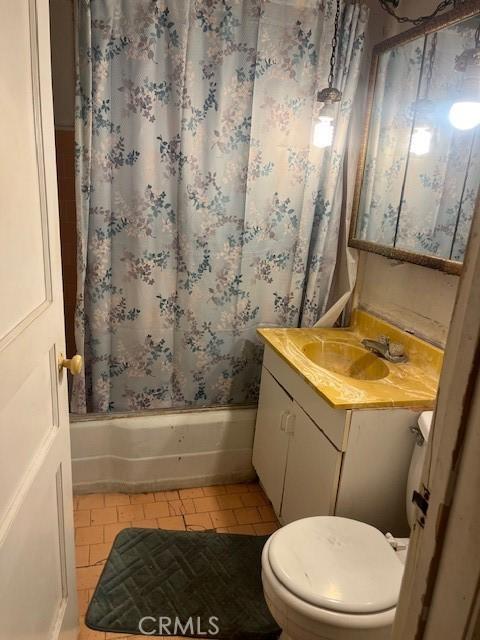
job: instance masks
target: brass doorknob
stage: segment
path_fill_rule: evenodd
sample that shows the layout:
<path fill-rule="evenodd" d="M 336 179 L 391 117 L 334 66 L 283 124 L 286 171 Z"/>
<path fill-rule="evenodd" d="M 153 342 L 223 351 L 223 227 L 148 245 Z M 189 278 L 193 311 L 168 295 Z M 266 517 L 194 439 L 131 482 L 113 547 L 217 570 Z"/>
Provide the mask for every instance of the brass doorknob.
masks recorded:
<path fill-rule="evenodd" d="M 83 364 L 83 359 L 81 355 L 77 354 L 72 357 L 71 359 L 67 359 L 60 355 L 59 362 L 60 368 L 64 368 L 69 369 L 72 375 L 77 375 L 81 372 Z"/>

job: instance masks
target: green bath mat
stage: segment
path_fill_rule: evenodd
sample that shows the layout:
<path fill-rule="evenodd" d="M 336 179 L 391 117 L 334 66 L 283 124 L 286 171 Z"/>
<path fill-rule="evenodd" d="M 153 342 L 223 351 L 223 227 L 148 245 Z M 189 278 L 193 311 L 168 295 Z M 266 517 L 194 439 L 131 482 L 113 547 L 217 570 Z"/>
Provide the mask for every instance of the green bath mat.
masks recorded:
<path fill-rule="evenodd" d="M 101 631 L 146 635 L 212 638 L 218 640 L 277 640 L 280 630 L 271 616 L 264 599 L 261 578 L 261 553 L 267 537 L 199 532 L 168 531 L 152 529 L 129 528 L 120 532 L 115 540 L 86 615 L 86 623 L 90 628 Z"/>

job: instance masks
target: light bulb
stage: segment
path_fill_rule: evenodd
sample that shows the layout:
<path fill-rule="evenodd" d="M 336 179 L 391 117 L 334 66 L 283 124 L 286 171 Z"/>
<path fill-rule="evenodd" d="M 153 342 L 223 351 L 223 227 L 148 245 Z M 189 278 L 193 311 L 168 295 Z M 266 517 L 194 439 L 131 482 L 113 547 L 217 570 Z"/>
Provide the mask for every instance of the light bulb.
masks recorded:
<path fill-rule="evenodd" d="M 480 101 L 460 101 L 454 103 L 450 109 L 449 116 L 450 123 L 457 129 L 462 130 L 468 130 L 473 128 L 480 124 Z"/>
<path fill-rule="evenodd" d="M 325 148 L 331 146 L 333 140 L 334 128 L 334 118 L 331 116 L 320 116 L 314 127 L 313 138 L 313 145 L 319 148 Z"/>
<path fill-rule="evenodd" d="M 412 135 L 410 149 L 411 153 L 419 156 L 427 154 L 430 150 L 431 141 L 432 137 L 432 132 L 430 128 L 424 126 L 420 126 L 414 128 Z"/>

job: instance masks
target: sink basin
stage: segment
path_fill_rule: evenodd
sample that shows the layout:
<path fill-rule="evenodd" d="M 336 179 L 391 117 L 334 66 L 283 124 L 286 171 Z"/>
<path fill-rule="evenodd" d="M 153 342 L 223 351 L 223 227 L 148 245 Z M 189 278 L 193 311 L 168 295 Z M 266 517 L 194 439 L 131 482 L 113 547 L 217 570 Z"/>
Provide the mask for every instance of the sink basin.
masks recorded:
<path fill-rule="evenodd" d="M 389 369 L 385 362 L 374 354 L 362 348 L 351 344 L 333 341 L 317 341 L 306 344 L 302 349 L 305 356 L 318 366 L 338 374 L 352 378 L 362 380 L 378 380 L 386 377 L 389 373 Z"/>

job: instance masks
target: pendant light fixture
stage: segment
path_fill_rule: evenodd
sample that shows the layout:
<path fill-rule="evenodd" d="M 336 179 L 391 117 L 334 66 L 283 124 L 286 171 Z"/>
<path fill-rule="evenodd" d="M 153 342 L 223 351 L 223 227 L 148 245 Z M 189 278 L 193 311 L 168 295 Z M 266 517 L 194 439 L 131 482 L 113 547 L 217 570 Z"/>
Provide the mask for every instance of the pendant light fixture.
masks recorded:
<path fill-rule="evenodd" d="M 475 44 L 474 48 L 466 49 L 461 55 L 456 58 L 455 66 L 455 70 L 463 73 L 461 88 L 461 98 L 452 105 L 449 112 L 449 118 L 450 122 L 456 129 L 463 130 L 470 130 L 480 124 L 480 23 L 475 32 Z"/>
<path fill-rule="evenodd" d="M 335 60 L 338 41 L 338 32 L 340 13 L 340 0 L 337 0 L 334 27 L 334 34 L 332 40 L 332 50 L 330 60 L 330 70 L 328 80 L 328 86 L 317 93 L 317 101 L 324 105 L 314 126 L 313 135 L 313 145 L 319 148 L 325 148 L 332 145 L 334 132 L 334 122 L 336 114 L 336 109 L 335 104 L 341 101 L 342 96 L 342 92 L 333 86 L 335 67 Z"/>
<path fill-rule="evenodd" d="M 437 44 L 437 32 L 432 35 L 432 42 L 429 53 L 424 97 L 417 99 L 413 106 L 414 116 L 414 127 L 411 138 L 410 147 L 410 152 L 414 155 L 421 156 L 427 154 L 430 150 L 433 133 L 433 128 L 432 123 L 434 112 L 434 103 L 429 98 L 431 84 Z"/>

